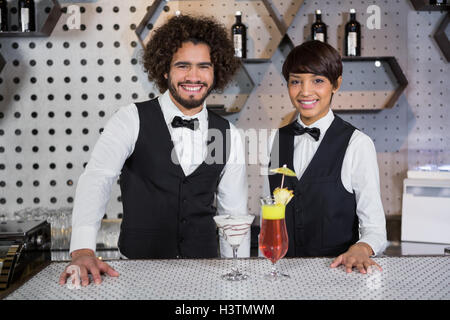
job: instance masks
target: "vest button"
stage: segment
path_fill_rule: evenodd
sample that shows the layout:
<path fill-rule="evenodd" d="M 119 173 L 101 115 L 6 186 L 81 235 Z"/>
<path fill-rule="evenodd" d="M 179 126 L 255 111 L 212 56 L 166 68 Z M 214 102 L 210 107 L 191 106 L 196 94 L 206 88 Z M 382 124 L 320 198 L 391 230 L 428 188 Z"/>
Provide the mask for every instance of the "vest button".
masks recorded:
<path fill-rule="evenodd" d="M 179 238 L 179 243 L 182 243 L 184 240 L 184 238 L 182 237 Z"/>
<path fill-rule="evenodd" d="M 185 223 L 187 222 L 187 219 L 185 218 L 183 218 L 179 221 L 184 224 Z"/>

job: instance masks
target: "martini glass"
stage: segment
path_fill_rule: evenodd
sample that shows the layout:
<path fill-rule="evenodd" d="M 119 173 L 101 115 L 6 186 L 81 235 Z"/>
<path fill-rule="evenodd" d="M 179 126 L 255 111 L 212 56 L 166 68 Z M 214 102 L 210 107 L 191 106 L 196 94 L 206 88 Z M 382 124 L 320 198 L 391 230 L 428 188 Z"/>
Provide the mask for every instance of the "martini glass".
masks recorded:
<path fill-rule="evenodd" d="M 245 236 L 248 232 L 255 217 L 254 215 L 219 215 L 213 217 L 219 230 L 219 235 L 225 239 L 232 248 L 234 265 L 231 272 L 222 275 L 222 279 L 230 281 L 238 281 L 247 279 L 248 275 L 243 273 L 238 269 L 237 262 L 237 251 Z"/>

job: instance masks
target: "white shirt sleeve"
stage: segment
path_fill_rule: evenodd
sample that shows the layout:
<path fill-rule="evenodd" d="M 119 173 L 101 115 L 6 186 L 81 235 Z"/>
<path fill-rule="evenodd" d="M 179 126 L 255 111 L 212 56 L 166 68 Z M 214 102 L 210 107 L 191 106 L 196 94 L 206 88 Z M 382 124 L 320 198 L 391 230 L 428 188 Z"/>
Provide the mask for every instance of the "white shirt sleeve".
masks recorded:
<path fill-rule="evenodd" d="M 70 247 L 70 252 L 78 249 L 87 248 L 96 251 L 96 241 L 97 233 L 101 225 L 101 221 L 106 211 L 106 207 L 110 198 L 112 185 L 117 179 L 121 172 L 124 163 L 128 157 L 132 154 L 139 131 L 139 117 L 136 105 L 132 104 L 121 108 L 109 119 L 91 154 L 90 159 L 83 173 L 78 180 L 75 197 L 72 220 L 72 231 Z"/>
<path fill-rule="evenodd" d="M 360 238 L 358 242 L 365 242 L 371 246 L 375 255 L 382 253 L 387 243 L 386 226 L 385 215 L 381 199 L 379 171 L 375 146 L 369 136 L 359 131 L 355 130 L 351 138 L 344 160 L 343 172 L 350 172 L 350 174 L 342 174 L 344 185 L 348 191 L 349 183 L 355 194 L 357 206 L 357 214 L 359 221 Z M 349 178 L 345 179 L 345 176 L 350 178 L 349 182 Z"/>
<path fill-rule="evenodd" d="M 248 185 L 246 170 L 245 153 L 243 137 L 234 125 L 230 123 L 230 135 L 231 141 L 229 158 L 222 172 L 222 175 L 218 186 L 217 195 L 217 214 L 247 215 Z M 250 257 L 250 248 L 251 232 L 249 231 L 245 237 L 238 250 L 238 257 Z M 219 242 L 221 255 L 223 257 L 232 257 L 232 250 L 230 245 L 221 237 Z"/>

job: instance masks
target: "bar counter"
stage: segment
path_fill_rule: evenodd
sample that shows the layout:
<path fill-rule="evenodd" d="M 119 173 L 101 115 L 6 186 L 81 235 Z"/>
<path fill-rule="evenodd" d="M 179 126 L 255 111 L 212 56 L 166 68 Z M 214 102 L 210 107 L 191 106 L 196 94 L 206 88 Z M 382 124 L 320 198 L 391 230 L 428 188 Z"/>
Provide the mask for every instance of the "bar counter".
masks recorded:
<path fill-rule="evenodd" d="M 7 300 L 139 300 L 143 299 L 190 300 L 365 300 L 450 300 L 450 256 L 407 256 L 395 257 L 381 256 L 373 259 L 382 266 L 383 271 L 370 274 L 362 274 L 356 271 L 347 274 L 342 266 L 333 269 L 329 267 L 333 258 L 284 258 L 278 264 L 279 270 L 290 275 L 290 279 L 279 282 L 269 282 L 262 277 L 272 268 L 268 260 L 261 258 L 238 259 L 239 268 L 251 276 L 246 280 L 237 282 L 223 280 L 219 277 L 230 270 L 233 265 L 232 259 L 187 259 L 165 260 L 112 260 L 107 262 L 120 273 L 119 277 L 102 276 L 103 281 L 101 285 L 90 284 L 79 289 L 69 289 L 58 284 L 59 275 L 67 265 L 67 261 L 51 262 L 33 277 L 3 298 Z"/>

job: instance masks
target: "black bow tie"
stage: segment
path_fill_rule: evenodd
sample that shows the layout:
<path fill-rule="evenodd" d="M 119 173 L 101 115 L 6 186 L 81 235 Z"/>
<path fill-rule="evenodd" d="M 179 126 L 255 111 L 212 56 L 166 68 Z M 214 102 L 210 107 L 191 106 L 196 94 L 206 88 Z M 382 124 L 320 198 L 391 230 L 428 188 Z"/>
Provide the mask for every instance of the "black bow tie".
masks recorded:
<path fill-rule="evenodd" d="M 296 121 L 293 125 L 292 128 L 293 134 L 296 135 L 301 135 L 305 133 L 307 133 L 315 139 L 315 141 L 318 141 L 320 136 L 320 129 L 315 127 L 313 128 L 304 127 L 301 125 Z"/>
<path fill-rule="evenodd" d="M 199 120 L 196 118 L 188 120 L 185 120 L 178 116 L 175 116 L 171 124 L 173 128 L 184 127 L 186 127 L 192 130 L 196 130 L 199 126 Z"/>

